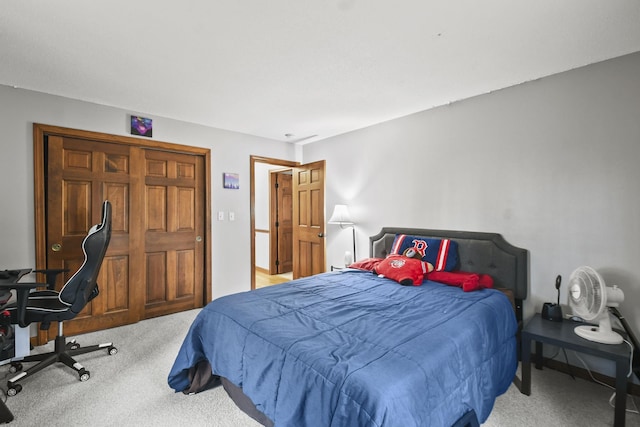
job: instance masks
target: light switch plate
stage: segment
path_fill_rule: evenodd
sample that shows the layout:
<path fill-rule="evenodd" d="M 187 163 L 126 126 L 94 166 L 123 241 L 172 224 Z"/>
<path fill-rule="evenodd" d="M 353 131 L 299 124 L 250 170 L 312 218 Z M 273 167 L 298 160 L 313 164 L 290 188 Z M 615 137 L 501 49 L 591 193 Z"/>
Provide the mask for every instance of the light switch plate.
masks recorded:
<path fill-rule="evenodd" d="M 234 221 L 235 219 L 235 212 L 231 211 L 230 210 L 228 217 L 229 215 L 229 221 Z"/>
<path fill-rule="evenodd" d="M 218 214 L 218 220 L 220 221 L 224 221 L 224 211 L 219 211 Z"/>

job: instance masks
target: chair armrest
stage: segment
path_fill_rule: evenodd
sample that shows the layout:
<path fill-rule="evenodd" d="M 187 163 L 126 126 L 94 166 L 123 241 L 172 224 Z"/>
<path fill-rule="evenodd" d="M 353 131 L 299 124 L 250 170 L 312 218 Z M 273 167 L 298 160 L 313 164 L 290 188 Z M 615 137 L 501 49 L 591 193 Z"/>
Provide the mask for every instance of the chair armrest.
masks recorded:
<path fill-rule="evenodd" d="M 38 269 L 32 271 L 35 273 L 41 273 L 46 275 L 47 288 L 49 290 L 55 290 L 55 283 L 58 275 L 66 272 L 71 271 L 68 269 Z"/>
<path fill-rule="evenodd" d="M 46 284 L 42 283 L 20 282 L 14 282 L 8 283 L 4 282 L 0 282 L 0 289 L 5 289 L 9 290 L 13 289 L 18 290 L 29 290 L 45 286 L 46 288 Z"/>
<path fill-rule="evenodd" d="M 38 283 L 19 282 L 15 283 L 0 283 L 0 289 L 10 290 L 16 290 L 16 314 L 19 326 L 24 328 L 30 324 L 25 321 L 26 314 L 26 310 L 29 294 L 31 290 L 39 287 L 46 286 L 46 284 Z"/>

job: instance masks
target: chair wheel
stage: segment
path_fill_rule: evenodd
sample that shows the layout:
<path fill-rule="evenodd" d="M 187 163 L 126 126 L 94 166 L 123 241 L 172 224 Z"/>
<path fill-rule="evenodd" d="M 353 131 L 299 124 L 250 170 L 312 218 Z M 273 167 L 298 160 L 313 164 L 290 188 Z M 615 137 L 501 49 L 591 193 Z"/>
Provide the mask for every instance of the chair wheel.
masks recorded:
<path fill-rule="evenodd" d="M 76 349 L 80 348 L 80 344 L 74 340 L 72 341 L 71 341 L 66 344 L 66 348 L 69 350 L 78 350 Z"/>
<path fill-rule="evenodd" d="M 108 354 L 110 355 L 114 355 L 118 353 L 118 349 L 116 347 L 112 346 L 111 346 L 109 347 L 108 348 Z"/>
<path fill-rule="evenodd" d="M 6 393 L 8 397 L 14 396 L 18 394 L 22 389 L 22 387 L 20 384 L 16 384 L 16 385 L 7 389 L 7 393 Z"/>
<path fill-rule="evenodd" d="M 22 370 L 23 369 L 23 365 L 21 363 L 17 362 L 15 363 L 11 363 L 9 370 L 10 373 L 15 373 Z"/>
<path fill-rule="evenodd" d="M 79 371 L 79 380 L 82 382 L 88 381 L 90 378 L 90 372 L 86 370 L 82 369 L 84 370 Z"/>

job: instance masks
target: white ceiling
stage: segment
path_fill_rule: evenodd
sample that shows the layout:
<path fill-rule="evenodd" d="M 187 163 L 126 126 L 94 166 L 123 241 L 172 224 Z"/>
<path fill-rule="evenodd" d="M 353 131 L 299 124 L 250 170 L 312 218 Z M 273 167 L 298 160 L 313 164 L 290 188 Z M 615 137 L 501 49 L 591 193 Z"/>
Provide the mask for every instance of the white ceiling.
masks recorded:
<path fill-rule="evenodd" d="M 88 1 L 84 0 L 1 0 L 0 5 L 0 84 L 18 87 L 122 108 L 141 115 L 162 116 L 279 140 L 315 141 L 445 104 L 640 50 L 640 0 L 187 0 L 183 1 L 131 0 Z"/>

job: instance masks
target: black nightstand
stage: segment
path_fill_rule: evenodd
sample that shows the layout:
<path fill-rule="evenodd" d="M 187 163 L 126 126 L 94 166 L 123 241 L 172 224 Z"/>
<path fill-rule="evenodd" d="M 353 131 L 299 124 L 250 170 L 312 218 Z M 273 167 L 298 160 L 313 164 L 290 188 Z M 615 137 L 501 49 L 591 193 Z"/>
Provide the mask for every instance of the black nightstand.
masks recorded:
<path fill-rule="evenodd" d="M 596 343 L 580 337 L 574 332 L 574 328 L 582 324 L 568 320 L 556 322 L 543 319 L 537 313 L 526 325 L 522 331 L 522 383 L 521 392 L 527 395 L 531 394 L 531 341 L 536 341 L 536 369 L 542 369 L 543 342 L 545 343 L 614 361 L 616 365 L 616 394 L 615 403 L 614 426 L 621 427 L 625 426 L 625 415 L 627 392 L 627 375 L 629 370 L 630 348 L 626 343 L 612 345 Z"/>

